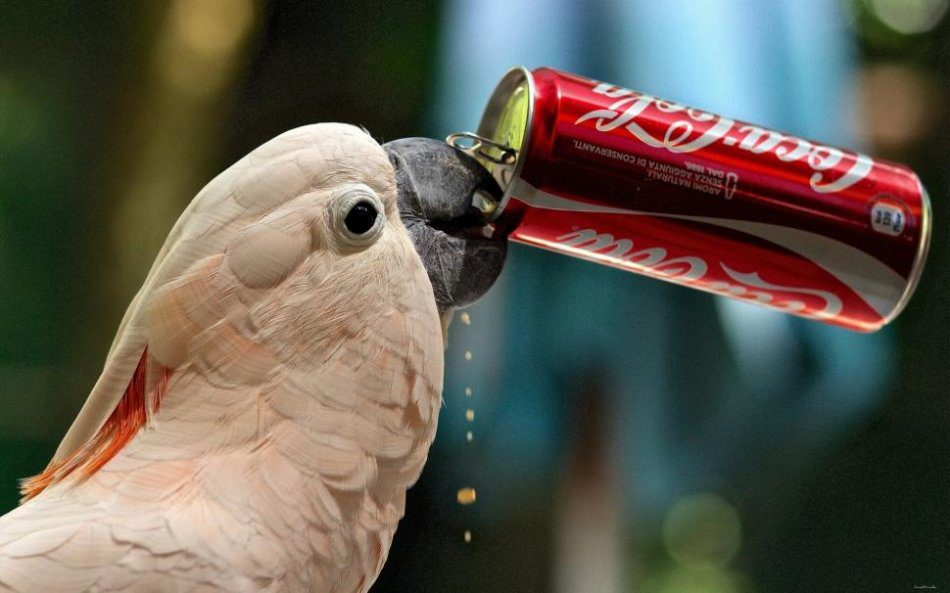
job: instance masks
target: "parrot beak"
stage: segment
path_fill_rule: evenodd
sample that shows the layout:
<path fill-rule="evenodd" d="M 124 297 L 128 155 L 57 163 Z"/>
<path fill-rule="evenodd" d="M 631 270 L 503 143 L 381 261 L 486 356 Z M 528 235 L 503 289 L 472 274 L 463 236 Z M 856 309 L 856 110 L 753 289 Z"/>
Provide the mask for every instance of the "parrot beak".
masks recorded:
<path fill-rule="evenodd" d="M 426 138 L 407 138 L 390 142 L 383 145 L 395 170 L 400 214 L 427 271 L 432 285 L 440 314 L 472 303 L 488 291 L 500 274 L 506 257 L 507 241 L 505 237 L 494 237 L 488 224 L 489 218 L 502 196 L 502 191 L 489 172 L 474 158 L 443 142 Z"/>

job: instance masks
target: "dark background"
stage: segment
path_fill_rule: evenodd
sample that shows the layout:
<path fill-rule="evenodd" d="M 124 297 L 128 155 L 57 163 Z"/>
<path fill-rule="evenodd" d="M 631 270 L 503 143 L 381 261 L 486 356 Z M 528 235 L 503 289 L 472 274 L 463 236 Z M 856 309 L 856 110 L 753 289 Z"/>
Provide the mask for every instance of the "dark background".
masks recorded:
<path fill-rule="evenodd" d="M 16 480 L 42 470 L 95 380 L 119 320 L 176 216 L 207 180 L 259 144 L 289 128 L 316 121 L 343 121 L 362 125 L 382 140 L 427 133 L 443 13 L 440 1 L 254 2 L 241 1 L 126 3 L 14 2 L 0 1 L 0 479 L 0 511 L 16 505 Z M 950 388 L 948 281 L 950 277 L 946 165 L 950 150 L 947 110 L 950 46 L 948 18 L 922 34 L 904 35 L 891 30 L 862 1 L 854 1 L 852 30 L 860 51 L 854 101 L 865 106 L 859 129 L 870 153 L 910 164 L 930 188 L 936 222 L 929 264 L 917 294 L 895 327 L 900 370 L 893 392 L 867 423 L 838 439 L 830 453 L 808 467 L 790 505 L 766 522 L 748 521 L 737 565 L 744 575 L 737 588 L 746 591 L 912 591 L 915 584 L 950 588 Z M 432 463 L 409 497 L 409 507 L 388 563 L 374 591 L 504 590 L 518 570 L 541 575 L 531 583 L 545 591 L 552 566 L 551 499 L 522 507 L 516 519 L 484 528 L 475 543 L 465 546 L 459 535 L 470 509 L 436 512 L 431 480 L 442 468 Z M 911 97 L 914 129 L 892 125 L 895 96 Z M 645 545 L 636 563 L 647 566 L 669 562 L 662 547 Z M 871 67 L 883 64 L 895 70 L 875 78 Z"/>

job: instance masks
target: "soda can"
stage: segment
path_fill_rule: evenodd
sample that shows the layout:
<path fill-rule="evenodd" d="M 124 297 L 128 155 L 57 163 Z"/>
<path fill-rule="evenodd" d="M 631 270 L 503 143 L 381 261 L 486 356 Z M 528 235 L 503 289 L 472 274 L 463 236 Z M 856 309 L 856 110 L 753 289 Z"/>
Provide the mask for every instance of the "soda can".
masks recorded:
<path fill-rule="evenodd" d="M 925 263 L 931 226 L 929 199 L 916 174 L 904 166 L 724 117 L 645 94 L 548 68 L 516 68 L 507 73 L 493 92 L 476 133 L 451 134 L 446 141 L 481 160 L 504 190 L 503 200 L 494 207 L 494 226 L 511 240 L 858 331 L 875 331 L 896 317 L 910 299 Z"/>

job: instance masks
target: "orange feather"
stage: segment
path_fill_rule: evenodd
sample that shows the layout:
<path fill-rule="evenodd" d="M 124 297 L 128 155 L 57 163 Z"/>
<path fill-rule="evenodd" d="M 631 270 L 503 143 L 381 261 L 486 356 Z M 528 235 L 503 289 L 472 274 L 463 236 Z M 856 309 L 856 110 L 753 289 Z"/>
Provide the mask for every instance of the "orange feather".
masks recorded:
<path fill-rule="evenodd" d="M 40 474 L 23 480 L 21 484 L 21 503 L 31 499 L 50 486 L 75 473 L 82 480 L 94 474 L 119 452 L 146 424 L 152 414 L 158 411 L 167 389 L 170 373 L 167 367 L 161 366 L 161 376 L 151 392 L 152 397 L 148 398 L 146 383 L 148 371 L 148 351 L 146 347 L 119 403 L 103 425 L 92 439 L 60 462 L 52 463 Z"/>

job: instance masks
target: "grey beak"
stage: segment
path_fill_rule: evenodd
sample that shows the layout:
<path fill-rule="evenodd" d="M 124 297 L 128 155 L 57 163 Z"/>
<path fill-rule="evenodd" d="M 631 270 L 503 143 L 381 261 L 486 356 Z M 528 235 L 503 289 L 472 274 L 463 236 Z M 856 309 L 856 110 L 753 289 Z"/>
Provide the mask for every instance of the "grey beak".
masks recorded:
<path fill-rule="evenodd" d="M 402 220 L 410 234 L 431 281 L 440 314 L 454 308 L 464 307 L 481 297 L 493 284 L 501 272 L 507 251 L 507 241 L 504 237 L 486 238 L 481 232 L 487 222 L 486 214 L 478 205 L 500 201 L 502 193 L 492 176 L 478 161 L 446 143 L 426 138 L 406 138 L 383 144 L 396 173 L 399 209 Z"/>

